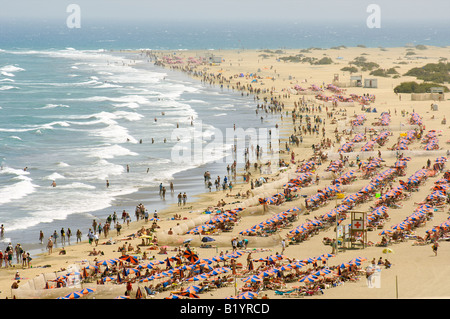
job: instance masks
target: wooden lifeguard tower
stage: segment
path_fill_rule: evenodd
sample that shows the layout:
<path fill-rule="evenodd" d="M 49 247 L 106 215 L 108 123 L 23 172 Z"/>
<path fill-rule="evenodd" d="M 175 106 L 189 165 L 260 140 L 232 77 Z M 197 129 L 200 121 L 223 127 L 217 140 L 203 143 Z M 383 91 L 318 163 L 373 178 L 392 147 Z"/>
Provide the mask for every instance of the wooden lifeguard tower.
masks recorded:
<path fill-rule="evenodd" d="M 366 216 L 367 212 L 359 211 L 350 211 L 351 215 L 350 234 L 350 238 L 351 248 L 356 248 L 354 247 L 360 246 L 364 249 L 367 243 L 367 239 Z"/>

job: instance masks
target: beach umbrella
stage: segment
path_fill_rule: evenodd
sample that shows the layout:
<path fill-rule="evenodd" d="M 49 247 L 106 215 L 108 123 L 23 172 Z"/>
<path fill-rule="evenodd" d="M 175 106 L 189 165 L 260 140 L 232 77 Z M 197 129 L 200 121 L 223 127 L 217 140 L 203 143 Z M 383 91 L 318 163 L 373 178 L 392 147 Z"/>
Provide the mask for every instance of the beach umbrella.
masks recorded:
<path fill-rule="evenodd" d="M 220 269 L 215 269 L 208 273 L 208 276 L 214 276 L 225 272 L 223 271 L 219 268 Z"/>
<path fill-rule="evenodd" d="M 401 224 L 395 225 L 391 228 L 394 230 L 403 230 L 407 228 L 403 225 L 403 224 L 402 222 Z"/>
<path fill-rule="evenodd" d="M 154 277 L 152 276 L 150 277 L 146 277 L 142 279 L 139 280 L 139 282 L 148 282 L 154 280 Z"/>
<path fill-rule="evenodd" d="M 208 279 L 208 276 L 205 274 L 201 274 L 196 276 L 195 276 L 188 279 L 186 280 L 191 281 L 198 281 Z"/>
<path fill-rule="evenodd" d="M 195 264 L 209 264 L 213 263 L 213 261 L 207 258 L 202 258 L 204 259 L 200 259 L 195 262 Z"/>
<path fill-rule="evenodd" d="M 73 292 L 63 297 L 65 299 L 77 299 L 83 296 L 83 293 L 76 291 Z"/>
<path fill-rule="evenodd" d="M 229 256 L 214 256 L 216 257 L 213 257 L 210 259 L 217 262 L 218 261 L 224 261 L 230 258 Z"/>
<path fill-rule="evenodd" d="M 136 268 L 127 268 L 126 270 L 126 274 L 129 275 L 131 273 L 136 274 L 140 272 L 140 270 Z"/>
<path fill-rule="evenodd" d="M 240 299 L 254 299 L 259 295 L 255 292 L 248 291 L 250 292 L 246 292 L 239 294 L 237 298 Z"/>
<path fill-rule="evenodd" d="M 281 271 L 290 270 L 294 268 L 294 266 L 290 264 L 286 265 L 284 265 L 279 267 L 279 268 L 276 269 L 279 271 Z"/>
<path fill-rule="evenodd" d="M 79 291 L 79 292 L 83 294 L 83 295 L 94 292 L 97 290 L 94 288 L 85 288 Z"/>
<path fill-rule="evenodd" d="M 185 291 L 184 291 L 179 294 L 179 295 L 190 298 L 194 298 L 198 299 L 199 297 L 196 293 Z"/>
<path fill-rule="evenodd" d="M 109 266 L 113 264 L 114 263 L 110 260 L 101 260 L 103 261 L 99 261 L 98 260 L 97 265 Z"/>
<path fill-rule="evenodd" d="M 66 276 L 81 276 L 81 273 L 79 272 L 72 271 L 74 272 L 67 273 Z"/>
<path fill-rule="evenodd" d="M 352 263 L 355 262 L 360 263 L 364 261 L 367 261 L 367 259 L 363 257 L 357 257 L 353 259 L 348 263 Z"/>
<path fill-rule="evenodd" d="M 279 270 L 275 269 L 271 269 L 266 271 L 265 271 L 259 274 L 258 276 L 264 277 L 268 277 L 276 275 Z"/>
<path fill-rule="evenodd" d="M 166 299 L 181 299 L 181 298 L 180 296 L 175 294 L 171 294 L 170 296 L 163 298 Z"/>
<path fill-rule="evenodd" d="M 189 262 L 194 263 L 199 260 L 199 256 L 190 250 L 188 249 L 184 251 L 183 255 Z"/>
<path fill-rule="evenodd" d="M 305 276 L 298 281 L 301 282 L 314 282 L 318 280 L 319 278 L 317 276 L 313 275 L 308 275 L 306 276 Z"/>
<path fill-rule="evenodd" d="M 255 275 L 251 275 L 253 276 L 250 276 L 246 278 L 242 279 L 242 281 L 247 282 L 261 282 L 264 280 L 260 277 Z"/>
<path fill-rule="evenodd" d="M 103 282 L 108 282 L 116 280 L 116 278 L 109 276 L 103 278 Z"/>
<path fill-rule="evenodd" d="M 166 258 L 165 263 L 166 261 L 166 266 L 167 268 L 171 268 L 172 267 L 170 263 L 170 259 L 168 258 Z"/>
<path fill-rule="evenodd" d="M 235 252 L 224 255 L 232 258 L 238 258 L 243 255 L 243 252 L 241 251 L 235 251 Z"/>
<path fill-rule="evenodd" d="M 198 265 L 197 264 L 196 269 L 208 270 L 210 271 L 214 270 L 214 267 L 207 263 L 203 263 Z"/>
<path fill-rule="evenodd" d="M 309 259 L 305 259 L 300 262 L 302 262 L 306 264 L 310 263 L 314 263 L 316 260 L 316 258 L 307 258 Z"/>
<path fill-rule="evenodd" d="M 198 293 L 201 289 L 201 287 L 197 285 L 193 286 L 190 286 L 185 289 L 186 292 L 193 293 Z"/>
<path fill-rule="evenodd" d="M 323 261 L 327 260 L 329 258 L 325 256 L 320 256 L 316 258 L 316 260 Z"/>
<path fill-rule="evenodd" d="M 208 242 L 215 241 L 215 239 L 207 236 L 206 236 L 202 238 L 202 242 Z"/>
<path fill-rule="evenodd" d="M 138 289 L 137 289 L 135 298 L 138 299 L 143 299 L 143 295 L 141 290 L 139 286 Z"/>
<path fill-rule="evenodd" d="M 218 269 L 221 269 L 222 273 L 226 273 L 232 270 L 231 269 L 230 267 L 222 267 Z"/>
<path fill-rule="evenodd" d="M 322 269 L 318 271 L 313 274 L 313 275 L 318 277 L 319 276 L 323 276 L 331 273 L 333 272 L 329 269 Z"/>
<path fill-rule="evenodd" d="M 83 268 L 85 269 L 89 270 L 87 269 L 92 269 L 97 270 L 98 268 L 98 266 L 94 265 L 89 265 Z"/>
<path fill-rule="evenodd" d="M 56 277 L 54 281 L 63 281 L 68 277 L 65 275 L 61 275 L 63 276 L 58 276 L 57 279 Z"/>
<path fill-rule="evenodd" d="M 139 264 L 139 262 L 137 258 L 133 256 L 129 255 L 126 255 L 119 257 L 120 260 L 128 262 L 134 264 Z"/>

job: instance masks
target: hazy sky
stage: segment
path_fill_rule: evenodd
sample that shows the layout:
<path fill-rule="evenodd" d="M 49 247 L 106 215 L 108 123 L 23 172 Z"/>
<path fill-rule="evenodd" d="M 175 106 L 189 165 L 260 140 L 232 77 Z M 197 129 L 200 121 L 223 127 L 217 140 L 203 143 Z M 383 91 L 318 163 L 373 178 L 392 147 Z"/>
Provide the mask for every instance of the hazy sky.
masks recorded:
<path fill-rule="evenodd" d="M 10 18 L 17 20 L 23 19 L 58 20 L 64 21 L 68 16 L 66 9 L 69 4 L 78 4 L 81 9 L 81 18 L 85 21 L 95 22 L 97 20 L 122 21 L 126 20 L 135 21 L 139 20 L 164 21 L 192 20 L 203 21 L 207 20 L 220 21 L 278 21 L 283 20 L 303 22 L 313 21 L 324 22 L 332 20 L 345 22 L 350 21 L 365 22 L 370 13 L 366 11 L 369 4 L 378 4 L 381 9 L 381 19 L 385 21 L 397 21 L 401 22 L 412 21 L 422 22 L 431 21 L 449 21 L 448 14 L 450 7 L 450 0 L 368 0 L 263 0 L 125 0 L 0 0 L 0 21 Z"/>

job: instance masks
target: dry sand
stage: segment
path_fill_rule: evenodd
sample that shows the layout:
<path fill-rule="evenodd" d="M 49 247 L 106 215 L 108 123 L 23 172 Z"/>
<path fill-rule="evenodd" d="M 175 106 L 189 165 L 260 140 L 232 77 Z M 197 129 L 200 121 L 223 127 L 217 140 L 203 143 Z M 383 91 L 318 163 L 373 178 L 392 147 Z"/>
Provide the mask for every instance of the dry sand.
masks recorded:
<path fill-rule="evenodd" d="M 396 66 L 400 75 L 413 67 L 436 62 L 442 57 L 449 56 L 450 48 L 429 47 L 425 50 L 415 50 L 417 54 L 410 59 L 405 58 L 407 47 L 395 48 L 350 48 L 319 50 L 313 50 L 303 55 L 320 58 L 328 56 L 335 62 L 330 65 L 311 65 L 307 63 L 293 63 L 278 61 L 278 57 L 298 54 L 301 50 L 285 50 L 283 54 L 268 53 L 267 59 L 261 56 L 264 52 L 253 50 L 225 51 L 177 51 L 177 57 L 202 56 L 211 52 L 225 60 L 221 65 L 205 65 L 197 69 L 216 74 L 220 71 L 227 77 L 242 73 L 246 74 L 257 73 L 263 80 L 251 84 L 255 87 L 271 89 L 278 95 L 297 84 L 304 87 L 314 84 L 319 85 L 331 83 L 335 74 L 339 74 L 340 82 L 349 82 L 349 73 L 340 71 L 351 60 L 362 55 L 386 69 Z M 382 269 L 381 288 L 369 289 L 364 279 L 325 290 L 325 294 L 310 298 L 365 298 L 369 299 L 386 298 L 450 298 L 448 283 L 450 242 L 441 241 L 438 255 L 434 256 L 430 245 L 412 246 L 412 240 L 392 245 L 393 253 L 386 256 L 379 247 L 341 251 L 336 256 L 329 259 L 328 264 L 333 266 L 361 255 L 368 260 L 363 266 L 374 258 L 387 257 L 394 265 L 389 269 Z M 189 209 L 180 209 L 175 205 L 160 213 L 163 217 L 157 234 L 162 244 L 169 244 L 171 249 L 179 246 L 186 238 L 193 238 L 192 244 L 202 258 L 213 257 L 221 251 L 232 251 L 229 242 L 231 237 L 278 212 L 303 204 L 303 198 L 270 209 L 268 213 L 243 216 L 232 232 L 217 235 L 216 248 L 198 248 L 200 236 L 176 235 L 166 235 L 168 228 L 180 229 L 179 224 L 199 222 L 205 215 L 201 213 L 208 207 L 214 206 L 220 198 L 229 203 L 238 200 L 226 198 L 221 191 L 203 194 L 188 204 Z M 441 121 L 450 106 L 449 100 L 438 102 L 439 111 L 430 111 L 430 104 L 434 101 L 411 101 L 409 94 L 402 94 L 401 102 L 392 89 L 401 82 L 416 80 L 408 77 L 401 76 L 397 79 L 378 77 L 378 89 L 347 87 L 345 94 L 353 93 L 359 95 L 367 93 L 377 95 L 374 105 L 378 113 L 364 113 L 367 117 L 366 127 L 370 127 L 382 111 L 391 111 L 392 130 L 395 135 L 379 150 L 384 151 L 391 146 L 404 128 L 400 125 L 407 122 L 408 117 L 401 117 L 401 110 L 416 111 L 422 116 L 427 129 L 443 130 L 439 139 L 441 148 L 447 150 L 446 140 L 450 140 L 448 125 L 441 125 Z M 0 288 L 0 298 L 10 298 L 14 274 L 18 269 L 22 278 L 20 287 L 26 287 L 28 281 L 42 274 L 56 273 L 62 269 L 69 269 L 71 265 L 79 265 L 82 260 L 92 261 L 96 258 L 87 254 L 93 248 L 86 242 L 66 246 L 67 255 L 58 255 L 59 247 L 50 255 L 46 254 L 34 259 L 30 269 L 13 268 L 1 269 Z M 286 247 L 284 255 L 300 259 L 312 257 L 331 252 L 331 247 L 321 243 L 324 237 L 334 238 L 335 231 L 331 228 L 304 242 Z M 430 188 L 438 176 L 427 180 L 418 193 L 413 193 L 410 199 L 404 202 L 402 209 L 389 209 L 391 219 L 385 226 L 384 230 L 400 222 L 412 213 L 415 207 L 414 203 L 422 201 L 430 192 Z M 249 249 L 260 248 L 265 250 L 253 253 L 254 259 L 281 251 L 281 239 L 291 229 L 284 229 L 280 234 L 266 238 L 249 237 Z M 98 256 L 99 260 L 119 257 L 118 247 L 125 235 L 135 233 L 145 223 L 133 221 L 129 227 L 124 226 L 121 236 L 113 236 L 117 245 L 100 245 L 96 248 L 104 252 L 105 256 Z M 23 288 L 17 289 L 18 297 L 35 298 L 54 298 L 64 295 L 69 289 L 62 290 L 54 289 L 50 293 L 39 288 L 35 291 Z M 406 178 L 425 165 L 428 158 L 432 160 L 446 152 L 429 152 L 430 156 L 415 154 L 406 171 Z M 293 148 L 297 160 L 307 159 L 312 154 L 311 145 L 318 140 L 307 135 L 301 145 Z M 447 209 L 436 212 L 434 219 L 415 232 L 424 237 L 425 231 L 449 218 Z M 201 295 L 201 298 L 213 298 L 222 299 L 235 294 L 234 287 L 226 287 Z M 97 298 L 113 298 L 124 293 L 126 287 L 106 284 L 116 290 L 102 293 L 100 288 L 93 296 Z M 298 226 L 308 218 L 324 214 L 332 208 L 334 204 L 330 203 L 308 216 L 300 216 L 292 228 Z M 298 101 L 303 96 L 291 94 L 289 98 L 280 98 L 287 109 L 292 109 L 294 101 Z M 286 132 L 292 132 L 292 120 L 289 116 L 284 118 L 280 128 Z M 347 120 L 354 115 L 363 114 L 359 106 L 347 107 Z M 377 243 L 381 238 L 378 231 L 368 232 L 368 240 Z M 334 140 L 335 125 L 327 124 L 327 136 Z M 249 185 L 241 183 L 235 186 L 233 193 L 249 189 Z M 170 250 L 168 255 L 159 255 L 154 251 L 150 251 L 159 261 L 176 253 Z M 176 213 L 188 219 L 179 221 L 166 219 Z M 250 84 L 252 78 L 233 78 L 243 84 Z M 331 180 L 322 178 L 318 187 L 328 186 Z M 264 291 L 271 298 L 280 298 L 272 290 Z M 386 165 L 392 164 L 396 158 L 385 156 Z M 155 298 L 163 298 L 169 295 L 169 291 L 158 294 Z M 419 150 L 422 146 L 416 141 L 410 148 Z M 365 78 L 376 78 L 365 72 L 358 72 Z M 159 57 L 173 52 L 152 52 Z M 127 240 L 137 246 L 141 239 Z M 367 209 L 371 203 L 366 203 L 357 209 Z M 240 204 L 228 204 L 226 208 L 235 208 Z M 366 181 L 358 181 L 354 185 L 363 186 Z M 319 174 L 323 174 L 326 163 L 319 169 Z M 313 99 L 315 95 L 307 95 L 305 99 Z M 245 255 L 238 261 L 245 264 Z M 238 288 L 244 284 L 238 278 Z M 288 158 L 287 154 L 282 154 L 282 158 Z M 110 235 L 116 235 L 114 229 Z M 106 241 L 101 237 L 100 243 Z M 320 116 L 325 117 L 323 111 Z"/>

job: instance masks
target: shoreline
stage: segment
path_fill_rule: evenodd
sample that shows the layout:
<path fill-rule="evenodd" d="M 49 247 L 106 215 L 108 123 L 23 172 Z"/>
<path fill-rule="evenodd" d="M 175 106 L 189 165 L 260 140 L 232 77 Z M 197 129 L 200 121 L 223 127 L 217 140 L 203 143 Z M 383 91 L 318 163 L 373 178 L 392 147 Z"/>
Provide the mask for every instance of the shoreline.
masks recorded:
<path fill-rule="evenodd" d="M 110 207 L 97 211 L 104 216 L 105 220 L 109 212 L 115 211 L 119 214 L 123 209 L 130 210 L 131 217 L 134 218 L 132 210 L 141 201 L 147 201 L 151 202 L 151 208 L 158 210 L 170 207 L 170 202 L 176 203 L 176 199 L 171 199 L 170 192 L 167 197 L 166 201 L 160 200 L 158 193 L 157 187 L 141 187 L 131 194 L 119 195 L 112 203 Z M 75 237 L 76 228 L 70 226 L 78 225 L 83 232 L 83 238 L 89 227 L 81 228 L 88 225 L 91 219 L 103 220 L 103 216 L 98 217 L 90 212 L 85 213 L 80 213 L 69 215 L 67 219 L 68 222 L 57 220 L 55 222 L 58 226 L 50 226 L 48 231 L 44 229 L 45 236 L 50 235 L 55 228 L 58 233 L 62 225 L 65 229 L 68 224 L 72 231 L 73 237 Z M 202 189 L 202 182 L 196 182 L 196 180 L 200 181 L 201 177 L 197 178 L 190 173 L 201 169 L 197 166 L 180 172 L 175 173 L 174 180 L 181 178 L 189 185 L 183 191 L 191 190 L 196 194 L 200 194 L 208 189 Z M 19 233 L 25 231 L 36 235 L 36 242 L 26 243 L 19 241 L 26 251 L 29 251 L 35 259 L 39 254 L 45 254 L 46 249 L 39 243 L 38 238 L 41 223 L 26 230 L 15 230 L 11 232 Z M 219 163 L 211 162 L 202 165 L 205 169 L 223 166 L 223 172 L 226 172 L 226 163 L 222 163 L 220 159 Z M 175 71 L 157 67 L 159 71 L 169 71 L 173 73 L 197 82 L 197 80 L 184 74 Z M 136 58 L 134 52 L 129 52 L 125 55 L 122 51 L 120 55 L 124 60 Z M 6 228 L 6 233 L 3 240 L 7 246 L 8 232 Z M 85 223 L 78 221 L 80 218 L 84 220 Z M 43 223 L 44 227 L 50 223 Z M 15 240 L 12 240 L 13 244 L 16 244 Z M 213 90 L 219 91 L 218 87 Z M 57 246 L 62 246 L 59 242 Z M 227 94 L 227 92 L 222 93 Z"/>
<path fill-rule="evenodd" d="M 197 200 L 192 203 L 192 210 L 201 210 L 204 204 L 210 203 L 214 203 L 214 199 L 218 198 L 213 194 L 205 193 L 200 193 L 197 197 L 196 195 Z M 340 298 L 339 293 L 345 288 L 341 287 L 337 287 L 339 288 L 327 290 L 323 298 Z M 161 230 L 166 230 L 172 226 L 172 227 L 176 226 L 177 221 L 171 221 L 167 220 L 165 221 L 161 221 Z M 303 253 L 307 252 L 311 255 L 317 255 L 317 246 L 308 247 L 308 245 L 302 245 Z M 137 231 L 140 227 L 142 225 L 133 221 L 130 225 L 131 226 L 123 231 L 127 233 Z M 411 271 L 414 266 L 421 268 L 419 259 L 415 255 L 410 259 L 411 265 L 407 268 Z M 360 252 L 351 251 L 349 252 L 346 251 L 345 253 L 338 253 L 337 259 L 343 262 L 348 261 L 341 255 L 348 255 L 347 258 L 351 255 L 359 254 Z M 367 255 L 370 254 L 378 257 L 379 251 L 374 250 L 374 248 L 368 247 L 366 251 L 360 253 Z M 173 210 L 179 209 L 172 204 L 167 209 L 161 210 L 160 214 L 168 214 L 173 213 Z M 374 289 L 368 298 L 383 298 L 383 294 L 382 292 L 377 294 Z M 402 263 L 403 266 L 404 258 L 401 254 L 400 256 L 392 257 L 392 259 L 397 258 L 394 262 L 395 265 Z M 290 118 L 286 116 L 286 118 L 280 122 L 280 127 L 285 125 L 289 126 L 289 122 Z M 362 287 L 365 285 L 358 284 L 357 288 L 355 288 L 355 294 L 363 292 Z M 84 247 L 78 247 L 77 251 L 89 248 L 89 243 L 84 242 L 79 246 L 84 245 Z M 311 149 L 309 152 L 302 152 L 301 158 L 305 159 L 311 157 L 305 154 L 312 153 Z M 268 247 L 274 248 L 277 250 L 281 249 L 279 242 L 278 242 Z M 387 278 L 392 278 L 393 275 L 399 276 L 401 269 L 396 270 L 394 274 L 391 273 Z M 420 166 L 415 166 L 409 167 L 407 177 L 415 170 L 413 169 Z M 445 252 L 450 249 L 443 241 L 441 248 Z M 296 252 L 295 246 L 289 246 L 287 250 L 292 253 Z M 239 190 L 244 189 L 246 185 L 242 184 L 236 186 L 236 191 Z M 330 180 L 321 180 L 322 185 L 327 185 Z M 49 259 L 43 254 L 43 260 L 39 261 L 39 264 L 43 264 L 44 260 Z M 254 219 L 266 219 L 267 215 L 265 216 L 258 216 Z M 191 213 L 185 211 L 180 213 L 184 216 L 183 217 Z M 254 247 L 255 243 L 250 240 L 250 247 Z M 69 248 L 73 247 L 66 247 L 69 256 L 71 252 Z M 323 247 L 322 251 L 326 251 L 330 249 L 327 247 Z M 355 107 L 354 109 L 350 109 L 358 112 L 359 114 L 360 110 Z M 310 140 L 305 140 L 305 144 L 309 144 Z M 303 148 L 294 148 L 297 152 Z M 432 182 L 428 181 L 426 185 L 430 186 Z M 313 138 L 312 141 L 317 143 L 317 139 Z M 431 293 L 430 289 L 426 289 L 427 293 Z M 445 292 L 441 296 L 449 296 Z M 420 250 L 424 252 L 426 250 L 421 247 Z M 331 131 L 329 125 L 327 131 L 331 132 Z M 234 208 L 234 204 L 227 208 Z M 376 105 L 381 109 L 382 105 Z M 323 113 L 317 113 L 322 116 L 323 116 Z M 429 247 L 426 247 L 427 251 L 429 250 Z M 114 255 L 113 252 L 110 252 L 111 255 Z M 327 232 L 322 235 L 331 233 Z M 289 108 L 293 106 L 288 105 Z M 425 158 L 421 161 L 424 162 Z M 273 177 L 275 174 L 270 175 Z M 288 160 L 288 154 L 286 157 Z M 385 299 L 387 295 L 384 295 Z M 288 100 L 291 102 L 293 100 Z M 400 122 L 402 119 L 400 117 Z M 217 247 L 215 253 L 217 252 Z M 320 105 L 320 103 L 316 103 Z M 420 199 L 420 195 L 418 198 Z M 203 253 L 203 249 L 201 252 Z M 349 296 L 347 292 L 347 296 Z M 304 149 L 307 150 L 307 148 Z M 426 187 L 423 188 L 426 189 Z M 112 232 L 115 233 L 115 231 Z M 363 291 L 366 292 L 366 290 Z"/>
<path fill-rule="evenodd" d="M 158 191 L 156 187 L 142 187 L 132 194 L 122 195 L 116 199 L 111 207 L 111 211 L 117 208 L 123 209 L 123 202 L 127 206 L 133 207 L 151 197 L 152 195 L 157 196 Z M 183 209 L 189 211 L 183 211 L 183 215 L 200 212 L 203 204 L 210 201 L 210 198 L 214 198 L 216 194 L 222 193 L 222 190 L 209 193 L 205 187 L 205 191 L 200 191 L 199 186 L 203 183 L 199 182 L 197 186 L 194 186 L 194 190 L 197 187 L 198 192 L 190 196 L 193 200 Z M 36 244 L 22 244 L 25 250 L 32 253 L 33 260 L 31 264 L 37 265 L 30 269 L 37 269 L 41 267 L 46 267 L 45 262 L 50 258 L 45 247 L 45 238 L 44 243 L 39 245 L 38 240 Z M 174 182 L 179 178 L 189 179 L 191 182 L 196 179 L 190 172 L 200 170 L 203 166 L 206 170 L 221 167 L 226 172 L 226 162 L 219 162 L 225 159 L 220 159 L 218 164 L 217 161 L 207 163 L 179 172 L 174 175 Z M 59 241 L 54 246 L 52 256 L 63 248 L 69 253 L 72 248 L 78 248 L 74 250 L 84 249 L 91 246 L 83 233 L 82 242 L 76 243 L 75 232 L 73 228 L 72 235 L 71 244 L 63 246 Z M 168 215 L 174 214 L 174 211 L 180 209 L 176 205 L 175 199 L 170 203 L 163 202 L 157 208 L 158 214 L 168 219 Z M 142 221 L 136 222 L 133 215 L 131 213 L 132 219 L 129 227 L 126 227 L 127 232 L 136 233 L 142 226 Z M 2 267 L 0 269 L 8 273 L 13 274 L 14 272 L 23 268 L 17 264 L 13 264 L 12 267 L 6 268 Z M 236 190 L 242 188 L 245 184 L 241 181 L 233 181 Z M 172 72 L 182 74 L 195 82 L 199 80 L 176 70 L 169 70 Z M 121 53 L 136 53 L 133 51 L 123 50 Z M 157 66 L 160 70 L 167 71 L 166 67 Z M 121 236 L 107 236 L 114 240 Z M 237 93 L 237 91 L 232 90 L 229 94 Z M 3 290 L 0 294 L 0 299 L 4 294 Z M 35 248 L 27 249 L 27 245 Z M 215 91 L 220 89 L 214 86 Z M 169 193 L 167 197 L 174 196 Z M 76 219 L 77 213 L 72 217 Z M 242 172 L 238 173 L 239 178 L 240 176 Z M 96 216 L 95 220 L 100 220 Z M 115 233 L 114 228 L 111 232 Z M 199 176 L 198 181 L 202 178 Z M 5 295 L 6 299 L 9 296 Z M 140 198 L 141 195 L 144 199 Z"/>

